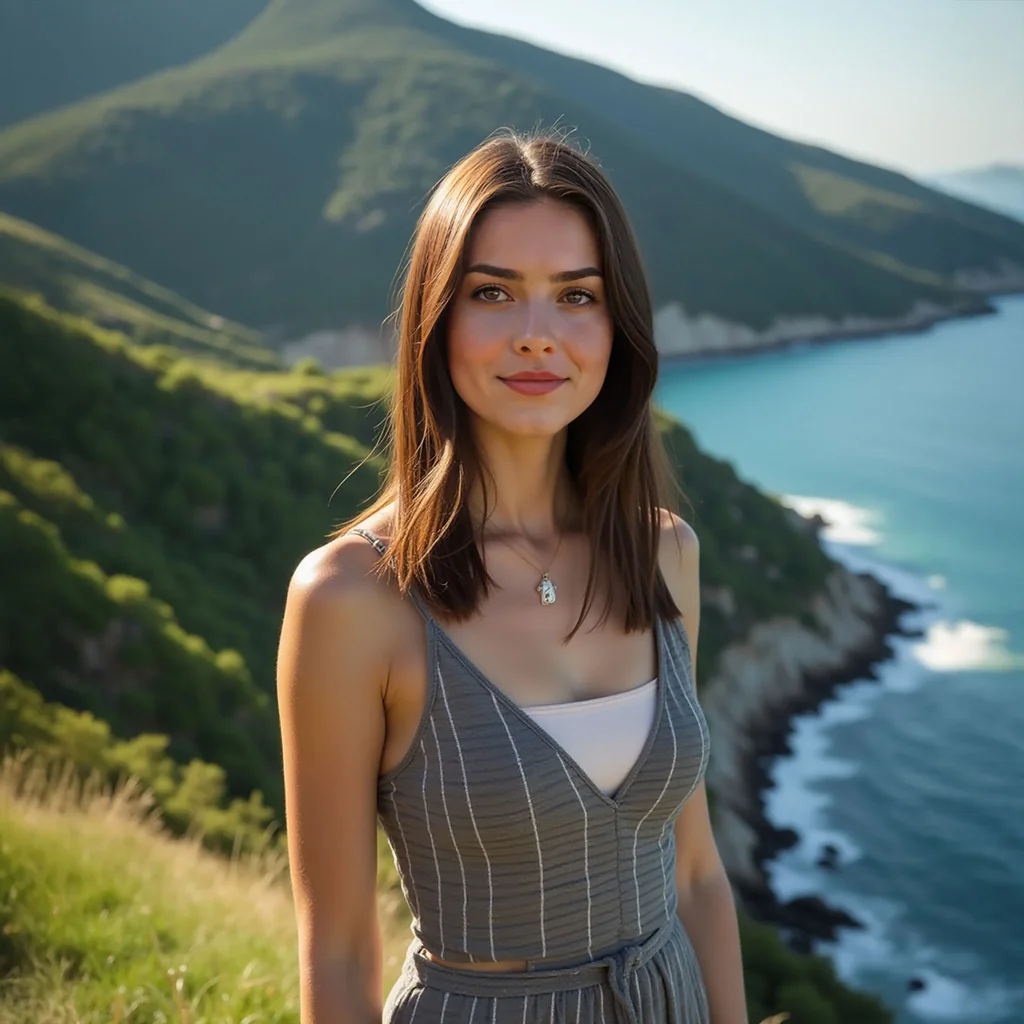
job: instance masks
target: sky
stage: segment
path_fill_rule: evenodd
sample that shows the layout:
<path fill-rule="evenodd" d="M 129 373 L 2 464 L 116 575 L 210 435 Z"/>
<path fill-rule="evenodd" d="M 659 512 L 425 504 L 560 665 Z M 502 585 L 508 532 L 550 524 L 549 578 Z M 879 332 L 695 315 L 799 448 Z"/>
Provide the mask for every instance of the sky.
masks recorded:
<path fill-rule="evenodd" d="M 418 0 L 424 7 L 452 21 L 516 37 L 614 68 L 636 79 L 686 90 L 743 120 L 790 138 L 818 143 L 843 154 L 919 176 L 998 162 L 1024 164 L 1024 0 L 509 0 L 503 4 L 479 0 Z"/>

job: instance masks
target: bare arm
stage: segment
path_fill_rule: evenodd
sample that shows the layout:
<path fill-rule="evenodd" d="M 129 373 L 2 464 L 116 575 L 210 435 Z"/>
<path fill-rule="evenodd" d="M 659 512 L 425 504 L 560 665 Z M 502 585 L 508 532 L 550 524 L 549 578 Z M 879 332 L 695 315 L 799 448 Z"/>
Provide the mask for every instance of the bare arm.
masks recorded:
<path fill-rule="evenodd" d="M 676 821 L 678 914 L 693 944 L 705 981 L 712 1024 L 747 1024 L 747 1015 L 737 914 L 730 884 L 721 861 L 711 829 L 705 782 L 701 780 Z M 680 610 L 690 643 L 695 680 L 700 611 L 699 570 L 699 542 L 691 527 L 681 520 L 666 514 L 662 537 L 660 564 L 668 586 Z"/>
<path fill-rule="evenodd" d="M 329 556 L 324 548 L 307 556 L 294 572 L 287 598 L 278 653 L 277 687 L 282 739 L 289 860 L 297 923 L 302 1024 L 379 1024 L 381 1017 L 381 951 L 376 906 L 376 786 L 385 729 L 382 683 L 387 677 L 387 658 L 378 615 L 381 584 L 366 576 L 367 555 L 350 545 L 338 545 Z"/>

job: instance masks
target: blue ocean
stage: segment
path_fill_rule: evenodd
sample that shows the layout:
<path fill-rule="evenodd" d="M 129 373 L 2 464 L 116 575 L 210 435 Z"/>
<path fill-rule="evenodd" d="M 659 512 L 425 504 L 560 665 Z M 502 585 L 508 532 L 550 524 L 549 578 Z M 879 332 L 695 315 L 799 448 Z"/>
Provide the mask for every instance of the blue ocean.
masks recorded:
<path fill-rule="evenodd" d="M 867 924 L 827 949 L 844 979 L 882 996 L 902 1024 L 1021 1024 L 1024 1020 L 1024 295 L 996 299 L 997 314 L 945 322 L 923 333 L 844 341 L 745 357 L 663 365 L 657 400 L 690 426 L 702 448 L 732 462 L 740 476 L 805 513 L 819 511 L 828 522 L 826 544 L 838 560 L 876 574 L 922 609 L 903 620 L 923 635 L 895 641 L 895 658 L 881 668 L 879 680 L 850 682 L 819 713 L 796 719 L 792 755 L 777 761 L 767 809 L 774 824 L 797 829 L 802 841 L 771 864 L 771 883 L 782 898 L 816 892 Z M 840 848 L 840 866 L 834 873 L 814 865 L 824 841 Z M 912 977 L 924 982 L 924 989 L 909 990 Z"/>

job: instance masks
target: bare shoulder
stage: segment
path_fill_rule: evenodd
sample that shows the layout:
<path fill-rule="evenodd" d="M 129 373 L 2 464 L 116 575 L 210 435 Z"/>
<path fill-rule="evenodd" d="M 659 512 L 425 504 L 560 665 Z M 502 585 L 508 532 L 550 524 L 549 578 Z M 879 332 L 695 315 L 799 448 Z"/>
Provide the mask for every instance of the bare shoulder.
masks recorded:
<path fill-rule="evenodd" d="M 699 556 L 699 540 L 692 526 L 675 513 L 665 509 L 659 509 L 660 519 L 659 566 L 665 579 L 678 603 L 679 599 L 676 590 L 696 581 L 690 578 L 698 572 Z"/>
<path fill-rule="evenodd" d="M 364 539 L 357 535 L 346 535 L 331 540 L 306 554 L 295 568 L 289 584 L 289 596 L 319 603 L 356 604 L 361 600 L 384 598 L 386 586 L 376 572 L 378 556 L 374 548 Z"/>
<path fill-rule="evenodd" d="M 363 536 L 348 533 L 331 540 L 306 554 L 295 568 L 289 584 L 288 600 L 306 602 L 322 607 L 333 607 L 340 613 L 369 617 L 379 613 L 383 605 L 393 602 L 397 595 L 378 570 L 380 557 L 377 551 Z M 386 541 L 388 520 L 375 516 L 375 522 L 366 524 L 369 530 Z"/>
<path fill-rule="evenodd" d="M 361 629 L 374 620 L 381 624 L 380 612 L 387 603 L 388 595 L 386 585 L 375 573 L 376 554 L 371 546 L 357 537 L 335 539 L 308 553 L 295 568 L 288 586 L 285 615 L 286 622 L 300 617 L 304 632 L 319 624 L 336 632 L 340 639 L 370 638 Z"/>
<path fill-rule="evenodd" d="M 351 667 L 358 665 L 362 671 L 347 674 L 348 679 L 384 679 L 405 609 L 397 591 L 379 571 L 380 557 L 372 545 L 360 535 L 347 534 L 335 538 L 306 554 L 294 569 L 289 583 L 282 627 L 280 657 L 288 660 L 309 662 L 314 654 Z"/>
<path fill-rule="evenodd" d="M 700 623 L 700 550 L 698 537 L 693 528 L 679 516 L 665 509 L 661 509 L 661 525 L 659 549 L 659 567 L 672 597 L 680 611 L 680 615 L 689 643 L 694 673 L 696 669 L 696 656 Z"/>

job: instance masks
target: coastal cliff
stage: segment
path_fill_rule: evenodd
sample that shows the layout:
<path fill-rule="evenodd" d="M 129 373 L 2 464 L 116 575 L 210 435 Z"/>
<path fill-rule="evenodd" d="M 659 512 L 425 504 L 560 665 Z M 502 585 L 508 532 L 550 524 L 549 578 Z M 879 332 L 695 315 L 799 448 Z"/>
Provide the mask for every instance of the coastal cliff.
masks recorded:
<path fill-rule="evenodd" d="M 888 637 L 901 632 L 900 617 L 913 606 L 891 594 L 878 579 L 837 566 L 809 604 L 813 627 L 787 616 L 758 623 L 744 639 L 723 651 L 713 677 L 700 685 L 701 702 L 710 726 L 712 752 L 706 780 L 713 797 L 713 825 L 718 848 L 738 899 L 756 919 L 775 924 L 794 950 L 813 952 L 815 939 L 834 939 L 836 927 L 861 927 L 855 919 L 815 897 L 801 897 L 782 904 L 770 890 L 764 864 L 798 839 L 793 831 L 776 829 L 766 818 L 763 795 L 769 784 L 770 761 L 789 751 L 787 738 L 793 716 L 816 709 L 843 683 L 872 676 L 874 667 L 892 656 Z"/>
<path fill-rule="evenodd" d="M 957 304 L 947 306 L 925 300 L 917 301 L 907 313 L 895 317 L 847 316 L 837 321 L 823 316 L 779 317 L 764 331 L 708 313 L 690 316 L 679 303 L 670 303 L 658 310 L 655 316 L 656 345 L 664 358 L 679 359 L 706 356 L 741 355 L 800 344 L 860 337 L 871 337 L 891 333 L 911 333 L 924 330 L 939 322 L 961 316 L 994 312 L 979 292 L 977 297 L 966 298 Z M 1024 269 L 1014 281 L 1018 289 L 1024 286 Z M 1006 290 L 1017 290 L 1006 284 Z"/>

